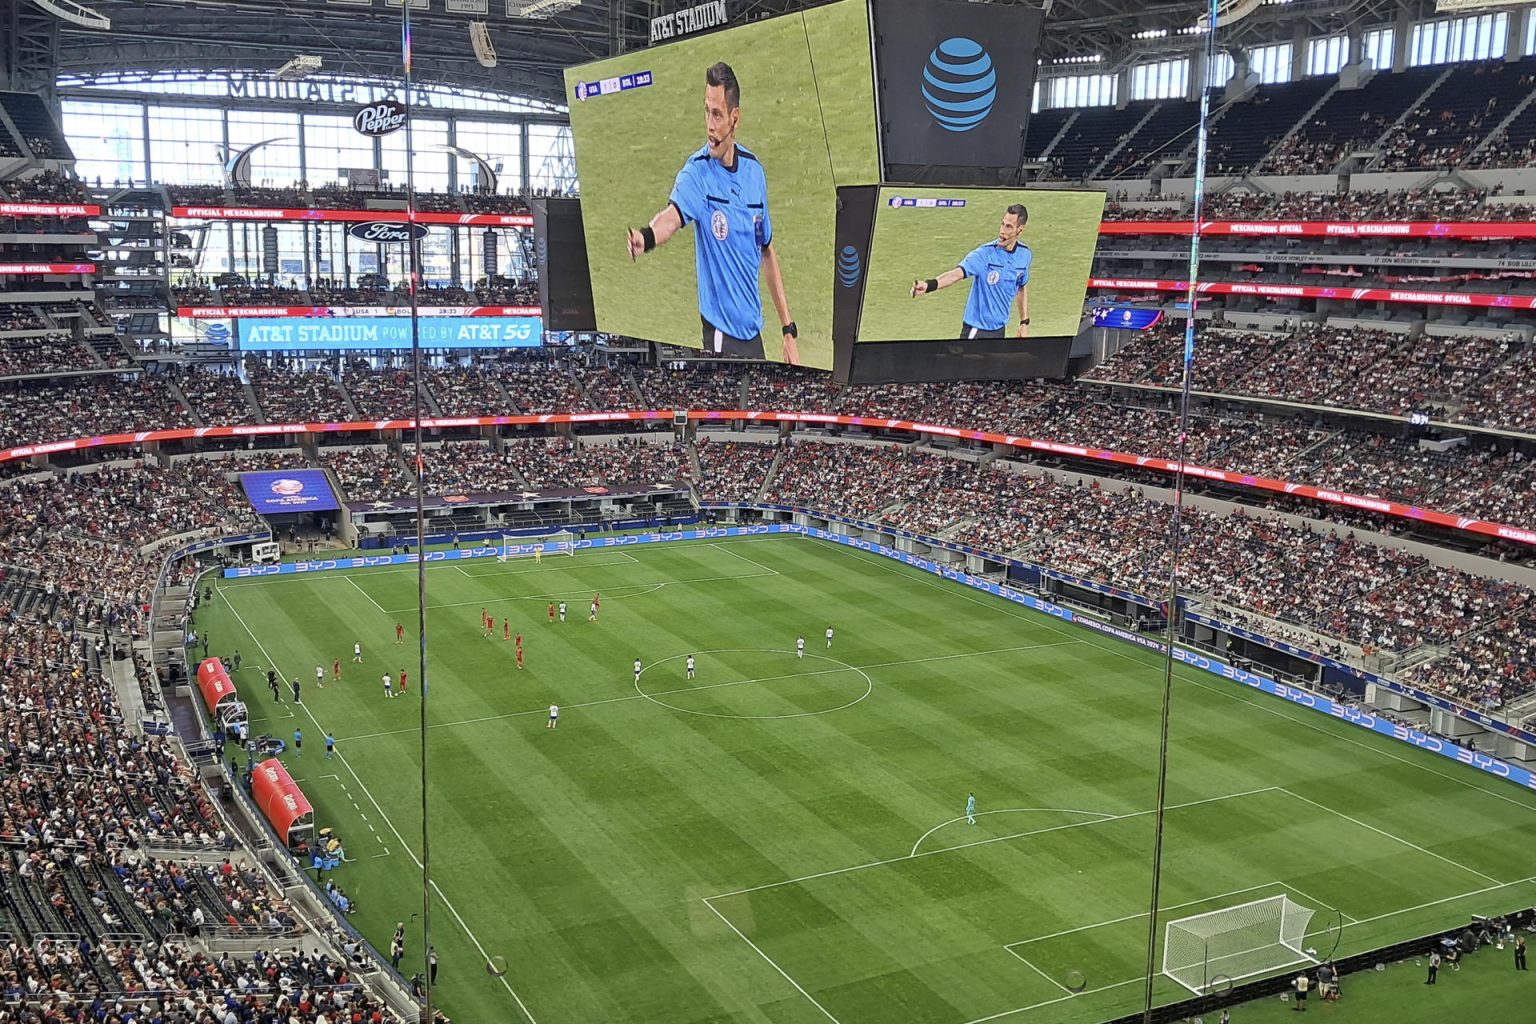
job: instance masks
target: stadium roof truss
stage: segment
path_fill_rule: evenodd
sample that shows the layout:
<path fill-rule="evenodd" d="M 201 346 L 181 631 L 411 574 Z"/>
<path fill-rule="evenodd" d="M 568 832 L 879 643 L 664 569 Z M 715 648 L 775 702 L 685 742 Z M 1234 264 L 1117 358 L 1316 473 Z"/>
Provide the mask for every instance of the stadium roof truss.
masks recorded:
<path fill-rule="evenodd" d="M 57 73 L 78 78 L 125 71 L 274 71 L 300 53 L 322 55 L 327 73 L 373 79 L 398 78 L 400 68 L 400 0 L 93 0 L 93 8 L 112 20 L 112 30 L 100 32 L 65 23 L 58 25 Z M 424 83 L 475 88 L 559 105 L 563 100 L 562 68 L 646 45 L 650 17 L 682 6 L 685 0 L 587 0 L 547 18 L 508 17 L 506 0 L 455 0 L 455 5 L 487 10 L 448 13 L 445 0 L 426 0 L 427 9 L 412 8 L 414 73 Z M 1040 52 L 1047 74 L 1053 60 L 1072 58 L 1071 73 L 1120 69 L 1133 61 L 1192 53 L 1199 38 L 1185 32 L 1208 7 L 1202 0 L 1151 0 L 1133 5 L 1113 0 L 1048 0 L 1047 26 Z M 1433 14 L 1435 0 L 1267 0 L 1259 9 L 1221 33 L 1224 47 L 1248 46 L 1294 38 L 1299 29 L 1315 35 L 1330 35 Z M 821 4 L 829 0 L 731 0 L 732 25 Z M 494 69 L 481 67 L 470 40 L 470 22 L 484 21 L 499 62 Z M 1040 5 L 1047 0 L 989 0 L 994 3 Z M 28 4 L 28 0 L 0 0 L 0 7 Z M 1097 54 L 1100 61 L 1083 63 L 1081 57 Z"/>

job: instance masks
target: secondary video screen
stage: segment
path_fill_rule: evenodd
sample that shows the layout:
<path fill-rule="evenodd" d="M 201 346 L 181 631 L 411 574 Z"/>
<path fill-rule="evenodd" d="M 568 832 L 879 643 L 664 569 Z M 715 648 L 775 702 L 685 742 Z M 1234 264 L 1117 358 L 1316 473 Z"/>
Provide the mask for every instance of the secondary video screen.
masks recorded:
<path fill-rule="evenodd" d="M 568 69 L 565 73 L 598 330 L 731 356 L 761 358 L 829 369 L 833 360 L 831 332 L 836 185 L 880 180 L 868 14 L 863 0 L 846 1 Z"/>
<path fill-rule="evenodd" d="M 1007 189 L 888 187 L 882 188 L 876 206 L 858 334 L 858 341 L 915 341 L 1075 336 L 1083 322 L 1085 293 L 1104 203 L 1104 192 Z"/>

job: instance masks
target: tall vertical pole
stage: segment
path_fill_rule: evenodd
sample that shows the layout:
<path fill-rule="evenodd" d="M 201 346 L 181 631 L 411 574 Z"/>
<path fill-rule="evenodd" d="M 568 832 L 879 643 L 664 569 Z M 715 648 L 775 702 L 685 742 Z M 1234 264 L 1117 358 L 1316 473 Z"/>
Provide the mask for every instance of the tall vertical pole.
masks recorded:
<path fill-rule="evenodd" d="M 1193 188 L 1193 218 L 1187 274 L 1187 312 L 1177 433 L 1174 497 L 1169 538 L 1170 571 L 1165 614 L 1167 622 L 1166 647 L 1161 696 L 1157 773 L 1144 988 L 1143 1023 L 1151 1024 L 1153 1017 L 1154 984 L 1157 973 L 1157 956 L 1161 870 L 1164 843 L 1172 685 L 1179 614 L 1179 581 L 1183 501 L 1195 343 L 1201 232 L 1207 157 L 1211 75 L 1215 67 L 1218 0 L 1210 0 L 1208 11 L 1209 26 L 1204 39 L 1205 79 L 1200 85 L 1200 107 L 1196 146 L 1196 164 Z"/>
<path fill-rule="evenodd" d="M 423 1020 L 430 1023 L 434 1018 L 431 955 L 431 872 L 428 789 L 428 706 L 430 690 L 427 660 L 425 517 L 424 513 L 425 479 L 422 440 L 422 358 L 419 327 L 420 245 L 415 237 L 417 213 L 415 203 L 411 31 L 411 0 L 404 0 L 402 20 L 402 53 L 405 112 L 405 152 L 408 240 L 406 244 L 410 305 L 413 396 L 413 460 L 416 479 L 415 506 L 418 606 L 419 691 L 422 899 L 422 971 L 424 998 Z"/>

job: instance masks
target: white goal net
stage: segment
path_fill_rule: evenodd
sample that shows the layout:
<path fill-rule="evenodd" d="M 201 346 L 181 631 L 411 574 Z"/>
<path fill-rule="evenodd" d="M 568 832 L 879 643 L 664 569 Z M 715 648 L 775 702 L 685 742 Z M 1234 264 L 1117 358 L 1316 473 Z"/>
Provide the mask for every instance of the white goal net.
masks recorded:
<path fill-rule="evenodd" d="M 522 536 L 503 535 L 499 546 L 500 552 L 497 557 L 499 562 L 506 562 L 517 559 L 532 559 L 537 560 L 548 556 L 575 555 L 575 535 L 568 531 L 559 531 L 543 537 L 537 538 Z"/>
<path fill-rule="evenodd" d="M 1167 922 L 1165 931 L 1162 973 L 1196 994 L 1205 994 L 1217 979 L 1233 982 L 1314 960 L 1301 948 L 1306 928 L 1315 911 L 1281 895 Z"/>

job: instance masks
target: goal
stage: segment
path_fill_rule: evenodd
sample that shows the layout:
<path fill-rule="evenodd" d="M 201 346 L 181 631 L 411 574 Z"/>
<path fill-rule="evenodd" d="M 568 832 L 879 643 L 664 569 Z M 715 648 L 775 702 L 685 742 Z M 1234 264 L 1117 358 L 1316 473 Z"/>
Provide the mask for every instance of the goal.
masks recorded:
<path fill-rule="evenodd" d="M 1301 949 L 1306 929 L 1315 911 L 1281 895 L 1168 922 L 1165 927 L 1162 973 L 1197 995 L 1207 993 L 1217 979 L 1232 982 L 1315 960 Z"/>
<path fill-rule="evenodd" d="M 568 531 L 559 531 L 537 539 L 524 536 L 503 535 L 499 546 L 500 551 L 496 559 L 500 562 L 506 562 L 517 559 L 534 558 L 545 556 L 575 555 L 575 535 Z"/>

